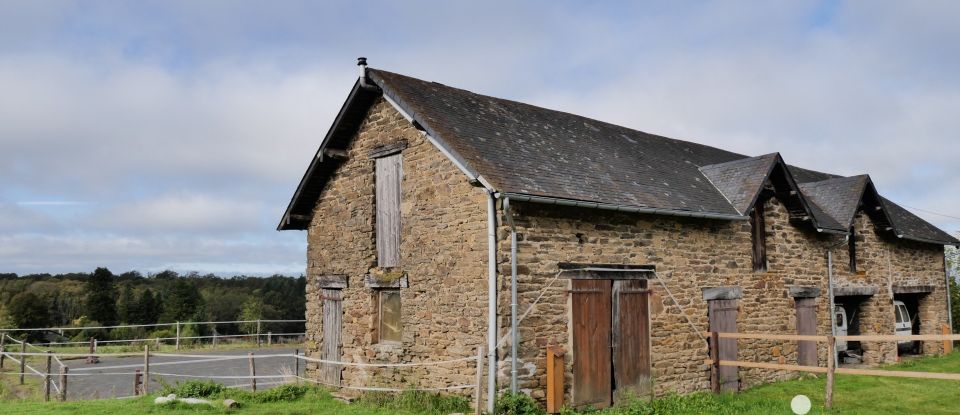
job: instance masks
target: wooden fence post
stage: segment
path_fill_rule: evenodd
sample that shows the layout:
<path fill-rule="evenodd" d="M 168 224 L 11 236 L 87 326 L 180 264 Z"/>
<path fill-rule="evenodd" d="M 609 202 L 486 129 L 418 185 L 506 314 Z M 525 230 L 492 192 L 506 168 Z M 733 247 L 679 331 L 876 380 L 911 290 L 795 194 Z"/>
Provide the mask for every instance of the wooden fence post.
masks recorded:
<path fill-rule="evenodd" d="M 268 347 L 272 346 L 272 331 L 268 331 L 267 336 L 267 340 Z"/>
<path fill-rule="evenodd" d="M 482 412 L 482 407 L 481 402 L 483 387 L 483 377 L 484 347 L 480 345 L 477 350 L 476 376 L 475 381 L 476 381 L 475 392 L 476 415 L 480 415 Z"/>
<path fill-rule="evenodd" d="M 61 366 L 59 372 L 60 391 L 59 396 L 59 402 L 65 402 L 67 398 L 68 374 L 69 367 L 65 366 Z"/>
<path fill-rule="evenodd" d="M 181 337 L 180 323 L 178 320 L 176 323 L 176 332 L 175 347 L 178 352 L 180 349 L 180 335 Z"/>
<path fill-rule="evenodd" d="M 252 391 L 255 392 L 257 391 L 257 384 L 255 376 L 256 376 L 255 361 L 253 353 L 248 353 L 249 370 L 250 374 Z"/>
<path fill-rule="evenodd" d="M 21 356 L 20 354 L 19 383 L 20 385 L 24 385 L 25 381 L 25 376 L 26 364 L 27 356 L 23 355 L 26 353 L 26 340 L 23 340 L 20 344 L 20 350 Z"/>
<path fill-rule="evenodd" d="M 825 406 L 828 410 L 832 408 L 833 398 L 834 374 L 836 365 L 836 343 L 833 335 L 828 335 L 827 338 L 828 345 L 827 368 L 827 376 L 825 398 Z"/>
<path fill-rule="evenodd" d="M 217 331 L 215 327 L 213 330 L 213 335 L 212 340 L 213 348 L 217 348 L 218 340 Z"/>
<path fill-rule="evenodd" d="M 4 353 L 5 351 L 6 339 L 6 333 L 4 332 L 0 332 L 0 369 L 4 368 L 5 357 L 6 357 Z"/>
<path fill-rule="evenodd" d="M 261 322 L 258 318 L 257 322 L 256 331 L 256 343 L 258 348 L 262 347 L 261 346 Z"/>
<path fill-rule="evenodd" d="M 149 345 L 144 345 L 144 363 L 143 380 L 142 389 L 143 395 L 147 395 L 149 392 L 149 383 L 150 379 L 149 364 Z"/>
<path fill-rule="evenodd" d="M 142 386 L 141 388 L 142 377 L 142 373 L 140 369 L 136 369 L 134 374 L 133 389 L 133 396 L 137 396 L 141 394 Z"/>
<path fill-rule="evenodd" d="M 44 401 L 50 401 L 51 388 L 52 376 L 51 372 L 52 368 L 52 352 L 48 350 L 46 353 L 45 369 L 43 377 L 44 384 L 43 387 Z"/>
<path fill-rule="evenodd" d="M 943 341 L 944 354 L 950 354 L 953 350 L 953 341 L 948 339 Z M 951 327 L 947 324 L 943 324 L 942 329 L 942 335 L 951 335 Z M 0 367 L 2 367 L 2 364 L 0 364 Z"/>
<path fill-rule="evenodd" d="M 98 349 L 98 340 L 94 338 L 93 341 L 93 352 L 96 353 L 97 353 Z"/>
<path fill-rule="evenodd" d="M 299 383 L 300 379 L 299 378 L 299 349 L 295 349 L 294 354 L 294 375 L 297 379 L 297 383 Z"/>
<path fill-rule="evenodd" d="M 720 380 L 719 347 L 719 337 L 718 332 L 714 331 L 711 334 L 710 345 L 709 343 L 710 351 L 710 357 L 712 361 L 711 368 L 711 388 L 714 393 L 719 394 L 720 392 Z"/>
<path fill-rule="evenodd" d="M 547 374 L 547 381 L 546 404 L 548 413 L 559 413 L 563 407 L 564 373 L 564 353 L 562 349 L 557 346 L 547 346 L 547 366 L 546 370 Z"/>

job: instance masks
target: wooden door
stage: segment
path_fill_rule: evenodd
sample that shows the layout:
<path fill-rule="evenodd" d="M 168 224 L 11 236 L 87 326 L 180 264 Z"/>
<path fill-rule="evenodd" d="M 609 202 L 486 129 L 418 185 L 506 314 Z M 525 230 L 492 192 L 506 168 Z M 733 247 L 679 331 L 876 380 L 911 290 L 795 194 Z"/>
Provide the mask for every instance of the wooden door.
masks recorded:
<path fill-rule="evenodd" d="M 613 284 L 613 325 L 612 342 L 615 400 L 648 396 L 651 392 L 651 364 L 648 295 L 646 280 L 615 280 Z"/>
<path fill-rule="evenodd" d="M 816 298 L 796 298 L 796 324 L 797 334 L 802 335 L 816 335 L 816 328 L 817 318 L 816 313 L 817 307 L 816 302 Z M 814 341 L 798 341 L 798 364 L 808 366 L 818 366 L 817 349 L 817 343 Z"/>
<path fill-rule="evenodd" d="M 331 361 L 340 361 L 342 317 L 342 294 L 340 289 L 322 289 L 322 342 L 321 359 Z M 336 364 L 320 363 L 320 382 L 330 385 L 340 386 L 342 366 Z"/>
<path fill-rule="evenodd" d="M 733 299 L 729 300 L 709 300 L 709 310 L 710 330 L 721 333 L 728 332 L 737 332 L 737 319 L 738 309 L 737 300 Z M 721 391 L 737 392 L 739 388 L 738 368 L 734 366 L 721 366 L 719 372 Z M 737 348 L 737 339 L 719 339 L 719 354 L 720 360 L 737 360 L 738 355 Z"/>
<path fill-rule="evenodd" d="M 612 393 L 611 337 L 611 294 L 612 284 L 610 280 L 588 280 L 572 280 L 572 291 L 573 369 L 574 376 L 573 393 L 574 405 L 579 407 L 590 406 L 597 408 L 610 406 Z"/>

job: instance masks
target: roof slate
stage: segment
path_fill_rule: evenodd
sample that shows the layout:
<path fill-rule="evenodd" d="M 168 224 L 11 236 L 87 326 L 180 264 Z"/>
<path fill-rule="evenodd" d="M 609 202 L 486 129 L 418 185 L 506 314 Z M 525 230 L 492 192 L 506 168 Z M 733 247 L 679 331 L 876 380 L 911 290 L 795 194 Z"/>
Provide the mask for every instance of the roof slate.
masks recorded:
<path fill-rule="evenodd" d="M 572 114 L 476 93 L 377 69 L 367 69 L 368 78 L 464 167 L 500 192 L 537 197 L 638 208 L 662 209 L 668 212 L 713 214 L 722 217 L 738 218 L 750 208 L 757 192 L 779 157 L 776 153 L 751 157 L 703 145 L 642 132 Z M 339 148 L 351 137 L 377 94 L 356 85 L 300 184 L 278 229 L 305 229 L 314 204 L 335 165 L 327 166 L 321 154 L 324 147 Z M 860 176 L 847 178 L 788 165 L 788 171 L 806 198 L 809 211 L 817 222 L 831 228 L 847 223 L 851 206 L 856 207 L 855 190 Z M 928 242 L 955 244 L 957 240 L 890 201 L 883 199 L 898 233 Z"/>

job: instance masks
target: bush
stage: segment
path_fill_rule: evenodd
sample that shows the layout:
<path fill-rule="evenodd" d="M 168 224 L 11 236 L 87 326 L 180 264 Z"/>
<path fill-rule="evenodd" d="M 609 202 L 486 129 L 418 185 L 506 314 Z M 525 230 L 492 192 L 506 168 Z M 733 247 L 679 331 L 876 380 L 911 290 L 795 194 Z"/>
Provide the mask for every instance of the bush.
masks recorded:
<path fill-rule="evenodd" d="M 304 397 L 313 387 L 307 385 L 285 384 L 257 393 L 252 396 L 252 400 L 258 403 L 283 402 L 289 402 L 296 401 Z"/>
<path fill-rule="evenodd" d="M 189 381 L 182 383 L 178 383 L 175 385 L 164 385 L 160 395 L 165 395 L 174 394 L 178 397 L 201 398 L 209 398 L 218 397 L 224 393 L 227 389 L 224 385 L 211 381 Z"/>
<path fill-rule="evenodd" d="M 506 415 L 546 415 L 546 411 L 530 396 L 523 393 L 518 393 L 506 392 L 498 396 L 495 407 L 495 413 Z"/>

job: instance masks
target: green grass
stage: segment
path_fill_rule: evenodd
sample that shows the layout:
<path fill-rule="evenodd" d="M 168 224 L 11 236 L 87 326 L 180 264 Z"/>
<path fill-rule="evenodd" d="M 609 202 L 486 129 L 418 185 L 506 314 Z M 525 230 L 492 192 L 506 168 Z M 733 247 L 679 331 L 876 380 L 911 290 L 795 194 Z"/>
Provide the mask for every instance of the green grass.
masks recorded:
<path fill-rule="evenodd" d="M 681 397 L 671 396 L 652 402 L 634 402 L 599 412 L 604 415 L 677 414 L 791 414 L 790 401 L 795 395 L 802 394 L 810 398 L 813 404 L 810 414 L 855 414 L 859 415 L 886 414 L 960 414 L 960 382 L 956 381 L 845 375 L 836 375 L 832 410 L 824 409 L 825 375 L 819 377 L 781 382 L 758 386 L 736 395 L 728 394 L 716 396 L 708 393 L 699 393 Z M 960 373 L 960 352 L 947 356 L 921 358 L 883 368 L 890 370 L 904 370 L 924 372 Z"/>

